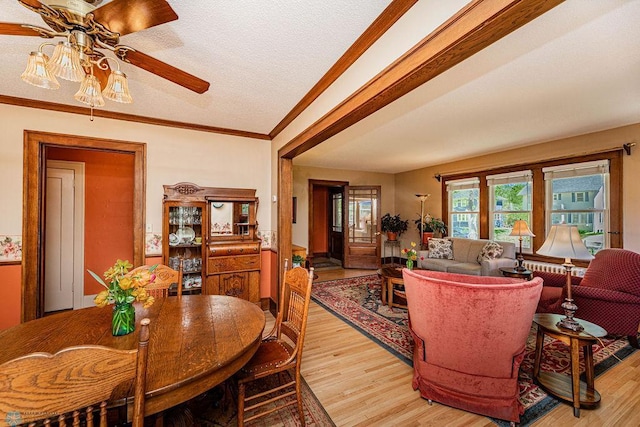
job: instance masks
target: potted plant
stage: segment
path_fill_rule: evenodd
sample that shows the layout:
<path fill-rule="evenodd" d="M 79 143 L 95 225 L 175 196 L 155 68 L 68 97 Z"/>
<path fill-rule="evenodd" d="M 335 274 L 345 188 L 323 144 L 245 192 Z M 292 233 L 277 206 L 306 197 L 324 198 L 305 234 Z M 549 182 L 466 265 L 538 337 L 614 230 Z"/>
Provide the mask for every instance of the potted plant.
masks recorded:
<path fill-rule="evenodd" d="M 305 259 L 303 256 L 296 254 L 292 256 L 292 261 L 293 267 L 300 267 L 300 266 L 304 267 Z"/>
<path fill-rule="evenodd" d="M 393 215 L 393 216 L 388 213 L 381 218 L 381 227 L 382 231 L 387 233 L 387 240 L 396 240 L 398 235 L 400 235 L 405 232 L 408 228 L 408 220 L 402 220 L 399 214 Z"/>
<path fill-rule="evenodd" d="M 422 220 L 422 222 L 420 217 L 413 222 L 416 224 L 417 231 L 422 231 L 422 243 L 427 244 L 429 238 L 434 237 L 440 237 L 447 233 L 447 229 L 446 225 L 442 219 L 434 217 L 430 214 L 426 214 Z"/>

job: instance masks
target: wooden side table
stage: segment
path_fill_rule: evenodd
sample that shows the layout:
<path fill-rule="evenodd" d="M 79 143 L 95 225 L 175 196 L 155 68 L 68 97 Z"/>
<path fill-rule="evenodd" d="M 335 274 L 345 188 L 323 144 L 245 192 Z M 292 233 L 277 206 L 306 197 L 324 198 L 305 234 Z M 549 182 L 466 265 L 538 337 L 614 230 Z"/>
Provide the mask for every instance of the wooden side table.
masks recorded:
<path fill-rule="evenodd" d="M 390 308 L 397 307 L 406 308 L 406 305 L 393 302 L 394 294 L 394 290 L 399 297 L 407 299 L 403 294 L 404 292 L 394 289 L 396 285 L 403 285 L 402 271 L 402 267 L 382 267 L 378 272 L 382 279 L 382 284 L 381 299 L 383 304 L 388 304 Z"/>
<path fill-rule="evenodd" d="M 594 389 L 594 370 L 592 345 L 597 342 L 597 338 L 605 336 L 608 332 L 599 326 L 584 320 L 576 319 L 584 327 L 584 331 L 576 332 L 559 327 L 555 324 L 562 319 L 563 315 L 548 313 L 539 313 L 534 315 L 533 321 L 537 324 L 536 349 L 533 376 L 541 387 L 551 394 L 565 401 L 572 403 L 574 416 L 580 417 L 580 407 L 591 408 L 597 407 L 601 399 L 600 394 Z M 556 339 L 570 347 L 571 371 L 571 376 L 553 372 L 540 372 L 540 365 L 544 342 L 544 334 Z M 580 381 L 580 348 L 584 348 L 584 361 L 586 382 Z"/>
<path fill-rule="evenodd" d="M 521 278 L 527 280 L 531 280 L 533 276 L 533 272 L 529 270 L 518 270 L 515 268 L 509 268 L 501 267 L 503 268 L 499 268 L 499 269 L 504 277 Z"/>

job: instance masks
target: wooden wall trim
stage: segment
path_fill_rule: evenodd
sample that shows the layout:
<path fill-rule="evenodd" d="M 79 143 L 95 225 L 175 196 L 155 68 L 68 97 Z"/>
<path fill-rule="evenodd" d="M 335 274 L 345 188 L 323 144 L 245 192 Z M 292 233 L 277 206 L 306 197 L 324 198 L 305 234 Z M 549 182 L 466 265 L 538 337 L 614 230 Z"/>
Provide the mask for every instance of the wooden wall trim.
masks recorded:
<path fill-rule="evenodd" d="M 216 127 L 176 121 L 116 112 L 106 110 L 94 109 L 93 115 L 97 117 L 168 127 L 207 132 L 256 139 L 267 140 L 271 140 L 270 136 L 266 134 Z M 90 116 L 90 109 L 83 107 L 15 97 L 0 95 L 0 103 L 30 108 L 34 108 L 67 113 Z"/>
<path fill-rule="evenodd" d="M 279 156 L 291 158 L 312 148 L 423 84 L 513 31 L 517 29 L 561 3 L 564 0 L 475 0 L 469 4 L 419 43 L 350 96 L 297 136 L 279 150 Z"/>
<path fill-rule="evenodd" d="M 418 1 L 416 0 L 393 0 L 387 7 L 365 31 L 314 86 L 275 127 L 268 135 L 273 139 L 297 117 L 319 96 L 332 84 L 372 45 L 399 19 Z"/>
<path fill-rule="evenodd" d="M 25 130 L 23 146 L 24 151 L 23 162 L 23 222 L 22 226 L 23 244 L 22 269 L 22 300 L 21 321 L 23 322 L 43 316 L 43 287 L 41 273 L 44 262 L 43 258 L 42 229 L 44 221 L 44 207 L 42 201 L 44 197 L 44 180 L 46 176 L 45 151 L 48 146 L 68 148 L 84 148 L 134 154 L 135 169 L 134 184 L 133 230 L 133 265 L 141 265 L 145 263 L 145 240 L 144 227 L 146 211 L 146 144 L 139 143 Z"/>

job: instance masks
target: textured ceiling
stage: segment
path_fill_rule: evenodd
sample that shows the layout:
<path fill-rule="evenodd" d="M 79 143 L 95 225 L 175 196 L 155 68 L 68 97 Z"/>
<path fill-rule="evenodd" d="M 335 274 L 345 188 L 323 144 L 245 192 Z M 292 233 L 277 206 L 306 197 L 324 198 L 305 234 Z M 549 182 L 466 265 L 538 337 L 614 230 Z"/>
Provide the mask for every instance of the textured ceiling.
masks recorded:
<path fill-rule="evenodd" d="M 333 0 L 313 1 L 291 0 L 227 0 L 187 1 L 167 0 L 178 16 L 178 20 L 121 37 L 121 42 L 210 82 L 209 92 L 199 95 L 129 64 L 123 64 L 122 69 L 128 76 L 134 104 L 125 105 L 109 102 L 103 109 L 125 113 L 231 129 L 268 134 L 329 69 L 389 4 L 391 0 Z M 24 36 L 0 36 L 0 48 L 2 63 L 0 67 L 0 94 L 24 98 L 80 106 L 73 98 L 80 84 L 61 80 L 61 90 L 49 91 L 27 85 L 20 80 L 29 52 L 36 50 L 44 39 Z M 40 16 L 30 11 L 14 0 L 3 0 L 0 10 L 0 22 L 26 23 L 46 27 Z M 52 48 L 46 47 L 45 52 L 51 54 Z"/>

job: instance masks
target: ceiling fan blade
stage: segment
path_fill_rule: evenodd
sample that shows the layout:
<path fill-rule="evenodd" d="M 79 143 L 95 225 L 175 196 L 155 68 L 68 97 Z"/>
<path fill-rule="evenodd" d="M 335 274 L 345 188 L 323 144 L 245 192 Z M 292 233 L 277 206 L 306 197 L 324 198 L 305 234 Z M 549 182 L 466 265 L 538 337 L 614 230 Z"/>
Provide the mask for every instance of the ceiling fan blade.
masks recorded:
<path fill-rule="evenodd" d="M 98 8 L 92 12 L 95 21 L 105 26 L 111 31 L 123 35 L 135 32 L 178 19 L 177 15 L 175 12 L 165 0 L 115 0 Z"/>
<path fill-rule="evenodd" d="M 36 0 L 19 0 L 19 2 L 31 7 L 35 9 L 39 9 L 43 7 L 42 3 L 40 1 Z"/>
<path fill-rule="evenodd" d="M 41 33 L 35 30 L 33 26 L 29 26 L 27 27 L 22 24 L 12 23 L 4 23 L 0 22 L 0 34 L 5 35 L 30 36 L 41 36 Z"/>
<path fill-rule="evenodd" d="M 177 68 L 163 62 L 141 52 L 122 46 L 116 46 L 116 51 L 119 57 L 125 61 L 177 84 L 193 91 L 201 94 L 205 92 L 209 89 L 210 83 L 203 80 Z"/>

